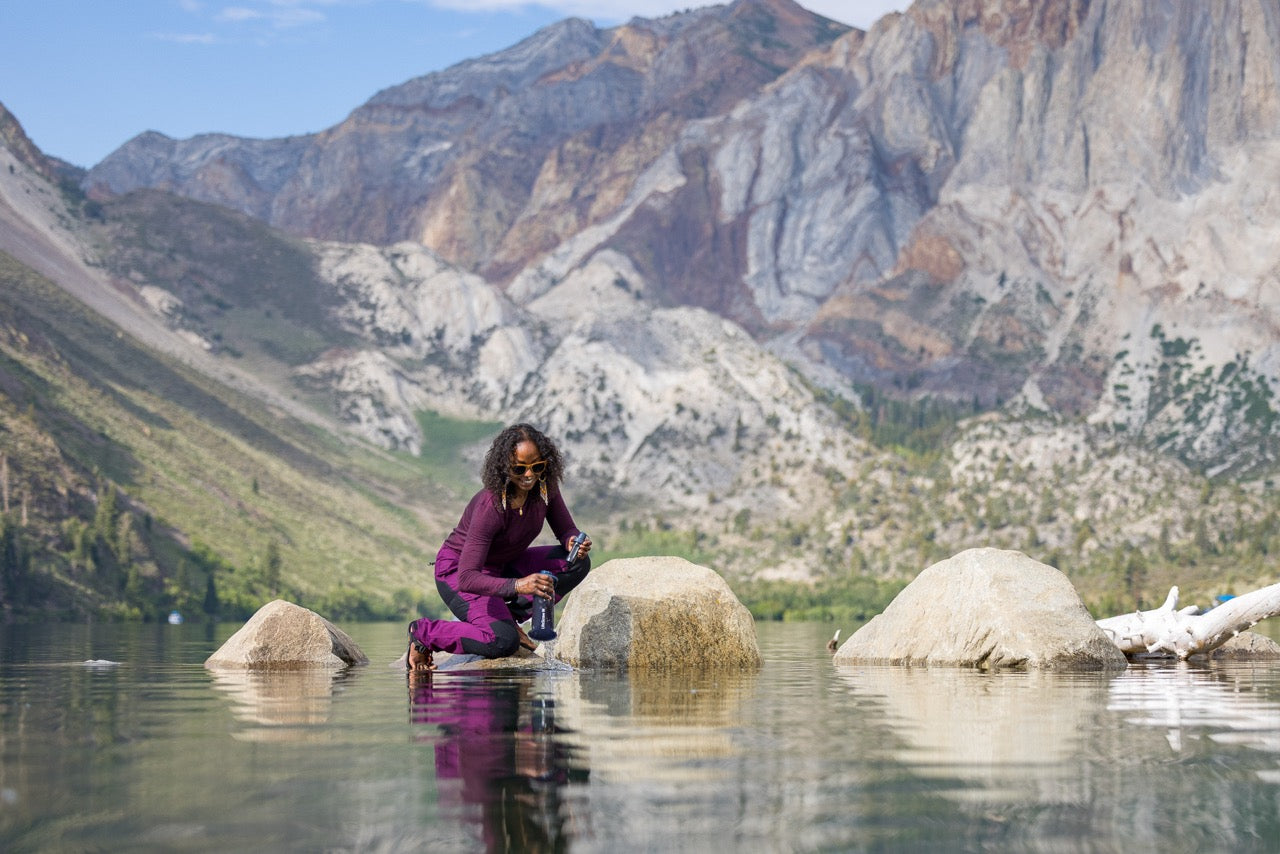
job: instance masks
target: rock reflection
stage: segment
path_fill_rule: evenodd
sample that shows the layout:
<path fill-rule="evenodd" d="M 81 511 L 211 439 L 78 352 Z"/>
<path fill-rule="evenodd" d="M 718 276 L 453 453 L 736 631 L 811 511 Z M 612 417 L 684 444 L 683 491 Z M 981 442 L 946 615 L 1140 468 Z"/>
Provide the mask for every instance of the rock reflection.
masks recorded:
<path fill-rule="evenodd" d="M 742 709 L 754 695 L 759 674 L 753 670 L 656 670 L 636 669 L 627 674 L 587 673 L 557 685 L 560 709 L 575 733 L 569 740 L 590 758 L 591 768 L 600 776 L 615 780 L 658 779 L 670 781 L 715 779 L 729 773 L 724 765 L 696 761 L 737 756 L 742 750 L 730 737 L 734 728 L 742 723 Z"/>
<path fill-rule="evenodd" d="M 1108 674 L 1059 674 L 1043 672 L 991 673 L 962 668 L 869 667 L 837 667 L 840 677 L 862 698 L 883 700 L 884 721 L 897 737 L 890 751 L 924 777 L 960 779 L 980 784 L 981 799 L 1026 799 L 1028 786 L 1039 784 L 1039 800 L 1074 799 L 1078 794 L 1068 791 L 1053 793 L 1061 776 L 1053 767 L 1081 755 L 1081 742 L 1107 697 Z"/>
<path fill-rule="evenodd" d="M 234 734 L 235 738 L 248 741 L 322 741 L 332 739 L 332 734 L 317 726 L 327 723 L 330 716 L 333 696 L 343 682 L 353 677 L 348 669 L 313 669 L 275 670 L 222 669 L 210 671 L 215 686 L 230 696 L 232 703 L 232 711 L 236 718 L 257 726 Z"/>
<path fill-rule="evenodd" d="M 557 851 L 567 849 L 573 822 L 570 806 L 561 793 L 566 783 L 586 779 L 587 772 L 578 762 L 571 769 L 568 746 L 561 740 L 566 732 L 557 719 L 557 704 L 548 687 L 532 680 L 495 679 L 476 674 L 420 673 L 409 675 L 410 721 L 439 729 L 421 734 L 421 739 L 435 741 L 436 775 L 441 806 L 454 809 L 464 821 L 474 822 L 487 851 Z"/>

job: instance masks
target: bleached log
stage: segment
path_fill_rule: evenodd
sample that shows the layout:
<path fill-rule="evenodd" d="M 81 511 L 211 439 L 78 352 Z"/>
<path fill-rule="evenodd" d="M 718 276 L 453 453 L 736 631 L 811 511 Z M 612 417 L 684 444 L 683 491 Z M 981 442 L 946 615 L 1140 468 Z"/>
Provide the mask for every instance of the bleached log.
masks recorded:
<path fill-rule="evenodd" d="M 1165 602 L 1160 608 L 1098 620 L 1097 624 L 1126 656 L 1144 653 L 1166 653 L 1184 659 L 1192 655 L 1210 652 L 1263 619 L 1280 615 L 1280 582 L 1228 600 L 1204 613 L 1194 606 L 1178 609 L 1178 587 L 1172 588 Z"/>

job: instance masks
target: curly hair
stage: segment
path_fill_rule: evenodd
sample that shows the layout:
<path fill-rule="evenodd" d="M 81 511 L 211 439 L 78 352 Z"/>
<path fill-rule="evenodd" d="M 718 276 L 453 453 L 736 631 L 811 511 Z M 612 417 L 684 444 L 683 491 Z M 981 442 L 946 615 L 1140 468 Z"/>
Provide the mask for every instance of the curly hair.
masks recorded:
<path fill-rule="evenodd" d="M 548 464 L 543 476 L 549 489 L 553 489 L 560 483 L 563 473 L 563 461 L 560 453 L 554 442 L 532 425 L 520 423 L 508 427 L 495 437 L 486 455 L 482 470 L 482 481 L 484 488 L 500 499 L 510 485 L 510 468 L 515 455 L 516 446 L 524 441 L 530 441 L 537 447 L 540 457 Z"/>

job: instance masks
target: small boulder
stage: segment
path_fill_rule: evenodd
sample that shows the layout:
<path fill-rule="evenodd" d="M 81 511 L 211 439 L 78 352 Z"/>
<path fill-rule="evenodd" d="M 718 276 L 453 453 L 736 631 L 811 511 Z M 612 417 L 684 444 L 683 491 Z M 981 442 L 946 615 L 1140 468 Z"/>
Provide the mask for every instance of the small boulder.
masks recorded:
<path fill-rule="evenodd" d="M 1101 632 L 1064 573 L 1015 551 L 984 548 L 968 550 L 928 567 L 897 596 L 885 610 L 852 635 L 833 657 L 835 664 L 874 664 L 941 665 L 981 668 L 1124 669 L 1127 665 L 1124 654 Z"/>
<path fill-rule="evenodd" d="M 1212 659 L 1252 660 L 1269 661 L 1280 660 L 1280 644 L 1261 634 L 1245 630 L 1210 652 L 1207 656 Z"/>
<path fill-rule="evenodd" d="M 664 668 L 695 667 L 759 667 L 761 658 L 752 615 L 716 572 L 678 557 L 646 557 L 612 560 L 593 570 L 567 599 L 557 625 L 558 638 L 548 643 L 548 655 L 576 667 Z"/>
<path fill-rule="evenodd" d="M 368 659 L 348 635 L 314 612 L 283 600 L 274 600 L 261 608 L 204 663 L 208 668 L 247 668 L 280 669 L 330 668 L 368 664 Z"/>

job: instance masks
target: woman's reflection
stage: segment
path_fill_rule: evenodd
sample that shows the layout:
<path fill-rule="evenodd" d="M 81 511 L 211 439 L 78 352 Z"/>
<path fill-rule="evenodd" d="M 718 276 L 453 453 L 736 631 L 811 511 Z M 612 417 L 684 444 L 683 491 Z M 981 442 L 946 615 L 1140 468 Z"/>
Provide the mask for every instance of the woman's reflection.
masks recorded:
<path fill-rule="evenodd" d="M 556 725 L 554 701 L 549 696 L 535 695 L 529 683 L 420 671 L 409 674 L 411 722 L 438 726 L 438 732 L 422 736 L 435 741 L 436 774 L 441 807 L 454 807 L 464 819 L 477 820 L 487 851 L 560 851 L 569 848 L 567 806 L 560 791 L 566 783 L 586 779 L 586 770 L 570 769 L 568 750 L 554 735 L 565 731 Z"/>

